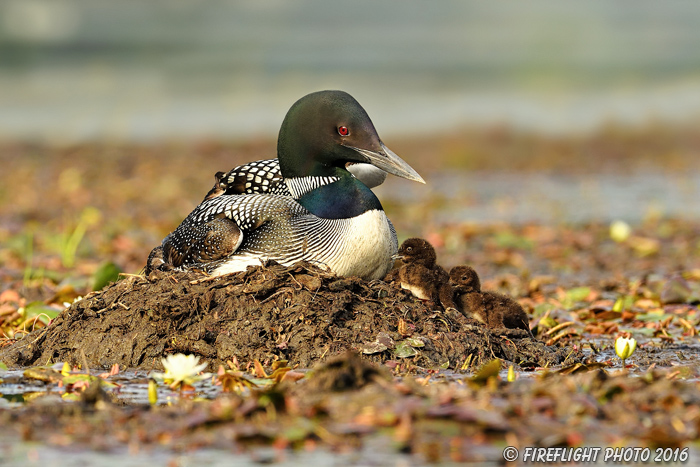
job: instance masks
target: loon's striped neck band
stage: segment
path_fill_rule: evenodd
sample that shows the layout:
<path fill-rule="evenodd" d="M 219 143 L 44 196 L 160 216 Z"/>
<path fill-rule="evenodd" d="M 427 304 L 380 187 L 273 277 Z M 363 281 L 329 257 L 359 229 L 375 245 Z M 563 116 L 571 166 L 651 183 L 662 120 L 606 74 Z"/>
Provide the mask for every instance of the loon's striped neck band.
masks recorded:
<path fill-rule="evenodd" d="M 341 178 L 332 176 L 306 176 L 304 177 L 294 177 L 285 179 L 286 185 L 293 198 L 298 199 L 310 192 L 322 186 L 328 185 L 337 181 Z"/>

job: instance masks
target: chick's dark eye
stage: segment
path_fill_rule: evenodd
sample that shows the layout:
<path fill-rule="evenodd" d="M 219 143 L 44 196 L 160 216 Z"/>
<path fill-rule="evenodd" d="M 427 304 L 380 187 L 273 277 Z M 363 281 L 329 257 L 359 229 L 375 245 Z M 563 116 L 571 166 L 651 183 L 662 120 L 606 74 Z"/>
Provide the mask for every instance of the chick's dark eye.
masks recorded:
<path fill-rule="evenodd" d="M 413 251 L 412 250 L 412 247 L 407 247 L 406 251 L 409 252 Z"/>
<path fill-rule="evenodd" d="M 349 133 L 349 131 L 347 127 L 345 126 L 339 126 L 337 129 L 339 135 L 343 136 L 347 136 Z"/>

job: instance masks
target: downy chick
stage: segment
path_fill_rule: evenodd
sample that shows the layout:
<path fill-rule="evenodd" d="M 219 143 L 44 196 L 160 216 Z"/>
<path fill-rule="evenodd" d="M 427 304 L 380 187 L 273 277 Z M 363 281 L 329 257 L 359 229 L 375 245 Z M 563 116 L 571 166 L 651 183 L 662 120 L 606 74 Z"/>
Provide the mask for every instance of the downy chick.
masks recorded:
<path fill-rule="evenodd" d="M 405 263 L 398 269 L 391 272 L 384 280 L 391 281 L 398 281 L 401 287 L 408 290 L 416 297 L 423 300 L 429 300 L 442 305 L 444 309 L 456 308 L 453 298 L 454 293 L 449 281 L 449 276 L 443 268 L 436 264 L 436 254 L 432 245 L 426 240 L 419 238 L 410 238 L 403 242 L 398 251 L 397 257 Z"/>
<path fill-rule="evenodd" d="M 468 266 L 457 266 L 450 271 L 450 279 L 455 290 L 456 302 L 459 308 L 465 315 L 481 322 L 493 329 L 504 327 L 510 329 L 523 329 L 532 337 L 534 337 L 529 327 L 529 321 L 527 315 L 521 306 L 514 299 L 503 294 L 488 291 L 482 292 L 479 276 L 474 269 Z"/>

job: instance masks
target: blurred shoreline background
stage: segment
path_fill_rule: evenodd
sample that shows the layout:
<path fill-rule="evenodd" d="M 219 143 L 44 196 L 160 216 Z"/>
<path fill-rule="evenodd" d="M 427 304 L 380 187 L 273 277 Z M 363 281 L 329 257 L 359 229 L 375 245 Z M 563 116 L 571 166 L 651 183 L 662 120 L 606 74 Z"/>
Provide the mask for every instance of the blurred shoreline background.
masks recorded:
<path fill-rule="evenodd" d="M 538 0 L 527 2 L 427 1 L 210 1 L 0 0 L 0 165 L 0 239 L 7 249 L 0 251 L 0 264 L 10 269 L 32 266 L 32 255 L 49 253 L 48 270 L 60 268 L 54 253 L 74 244 L 83 262 L 111 258 L 127 271 L 140 269 L 148 252 L 189 213 L 213 184 L 213 174 L 246 161 L 275 156 L 275 138 L 286 111 L 301 96 L 320 89 L 344 89 L 366 108 L 385 143 L 413 166 L 429 181 L 424 187 L 391 177 L 375 190 L 402 238 L 421 235 L 436 243 L 448 266 L 467 259 L 471 229 L 497 224 L 506 229 L 527 229 L 527 225 L 602 224 L 624 219 L 645 234 L 671 231 L 664 219 L 696 222 L 700 214 L 700 130 L 700 3 L 689 1 L 572 1 Z"/>
<path fill-rule="evenodd" d="M 433 3 L 411 0 L 401 2 L 273 1 L 182 1 L 4 0 L 0 2 L 0 140 L 28 140 L 64 144 L 92 141 L 150 141 L 212 138 L 231 140 L 275 137 L 283 115 L 296 98 L 318 89 L 337 88 L 350 92 L 365 106 L 383 137 L 426 135 L 455 131 L 465 127 L 499 125 L 548 134 L 592 132 L 609 123 L 638 126 L 658 122 L 700 122 L 700 3 L 689 1 L 560 2 L 548 0 L 502 4 L 455 0 Z"/>

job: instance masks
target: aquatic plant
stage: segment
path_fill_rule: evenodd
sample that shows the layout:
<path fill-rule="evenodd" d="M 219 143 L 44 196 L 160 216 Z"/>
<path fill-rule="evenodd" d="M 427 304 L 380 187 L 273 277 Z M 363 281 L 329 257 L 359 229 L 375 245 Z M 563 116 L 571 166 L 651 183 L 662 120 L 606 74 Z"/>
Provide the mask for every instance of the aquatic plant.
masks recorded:
<path fill-rule="evenodd" d="M 155 380 L 168 384 L 171 389 L 182 389 L 188 386 L 192 386 L 199 381 L 209 378 L 211 375 L 208 373 L 199 374 L 207 367 L 207 363 L 198 364 L 200 358 L 194 355 L 172 354 L 161 360 L 165 369 L 165 373 L 154 372 L 150 375 Z"/>
<path fill-rule="evenodd" d="M 625 360 L 631 356 L 634 352 L 636 348 L 637 343 L 635 339 L 631 337 L 627 338 L 621 336 L 616 339 L 615 344 L 615 351 L 618 356 L 622 361 L 624 368 L 625 364 Z"/>

